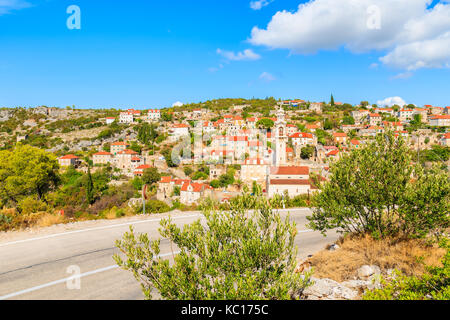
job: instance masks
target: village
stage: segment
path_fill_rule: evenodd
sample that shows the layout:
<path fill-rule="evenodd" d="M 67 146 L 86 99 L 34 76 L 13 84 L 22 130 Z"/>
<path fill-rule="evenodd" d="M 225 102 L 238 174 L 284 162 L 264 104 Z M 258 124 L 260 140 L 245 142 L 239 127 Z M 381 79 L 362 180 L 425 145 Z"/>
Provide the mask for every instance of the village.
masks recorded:
<path fill-rule="evenodd" d="M 343 118 L 334 119 L 334 126 L 330 125 L 329 116 L 322 121 L 310 121 L 322 116 L 329 104 L 321 103 L 312 103 L 297 99 L 279 102 L 271 108 L 270 115 L 266 118 L 260 113 L 247 114 L 248 105 L 233 105 L 227 110 L 212 112 L 205 108 L 177 111 L 131 109 L 120 112 L 118 116 L 101 119 L 107 126 L 117 123 L 129 126 L 145 123 L 151 124 L 168 139 L 161 143 L 170 146 L 171 152 L 163 155 L 148 148 L 136 151 L 129 148 L 137 139 L 123 139 L 109 143 L 108 151 L 99 151 L 92 154 L 90 159 L 95 169 L 108 166 L 129 179 L 142 176 L 145 170 L 156 168 L 162 174 L 153 198 L 171 204 L 176 200 L 186 205 L 194 205 L 206 198 L 210 198 L 224 204 L 242 191 L 242 187 L 246 186 L 251 190 L 257 185 L 269 199 L 277 195 L 283 197 L 309 196 L 318 191 L 318 182 L 328 180 L 330 163 L 338 159 L 344 154 L 360 147 L 380 134 L 390 130 L 406 140 L 412 151 L 429 149 L 436 145 L 450 147 L 450 107 L 436 107 L 429 105 L 418 107 L 413 105 L 386 107 L 371 106 L 367 104 L 353 106 L 345 105 L 352 110 L 345 112 Z M 66 154 L 58 158 L 62 167 L 73 166 L 82 170 L 84 160 L 73 154 Z M 163 112 L 170 115 L 170 121 L 163 120 Z M 344 104 L 332 101 L 333 107 L 338 108 Z"/>

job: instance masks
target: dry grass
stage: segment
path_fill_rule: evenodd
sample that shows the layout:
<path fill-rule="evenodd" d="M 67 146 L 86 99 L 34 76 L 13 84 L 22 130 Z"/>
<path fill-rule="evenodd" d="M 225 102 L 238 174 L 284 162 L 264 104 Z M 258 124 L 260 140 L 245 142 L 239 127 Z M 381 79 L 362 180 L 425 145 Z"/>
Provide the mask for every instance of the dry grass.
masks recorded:
<path fill-rule="evenodd" d="M 314 276 L 321 278 L 329 278 L 340 282 L 353 279 L 356 274 L 358 269 L 363 265 L 378 265 L 384 272 L 388 269 L 397 269 L 408 275 L 421 275 L 425 270 L 424 265 L 431 265 L 436 266 L 441 265 L 441 260 L 446 251 L 436 245 L 426 245 L 424 241 L 420 240 L 403 240 L 393 239 L 375 240 L 371 237 L 367 235 L 365 236 L 341 238 L 338 242 L 340 248 L 334 251 L 330 251 L 326 249 L 313 256 L 309 261 L 314 268 Z"/>
<path fill-rule="evenodd" d="M 53 225 L 63 223 L 64 221 L 64 217 L 62 216 L 48 213 L 44 213 L 39 219 L 36 224 L 40 227 L 48 227 Z"/>

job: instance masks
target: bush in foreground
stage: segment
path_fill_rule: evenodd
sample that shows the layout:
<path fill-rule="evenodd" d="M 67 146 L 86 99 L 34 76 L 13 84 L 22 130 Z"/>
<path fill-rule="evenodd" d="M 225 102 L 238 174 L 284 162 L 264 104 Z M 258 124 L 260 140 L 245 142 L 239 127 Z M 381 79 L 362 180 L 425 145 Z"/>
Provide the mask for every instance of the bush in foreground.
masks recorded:
<path fill-rule="evenodd" d="M 204 209 L 203 214 L 206 220 L 206 226 L 201 224 L 200 220 L 185 226 L 182 230 L 169 219 L 161 221 L 160 235 L 170 240 L 179 250 L 179 254 L 175 255 L 173 264 L 161 257 L 160 240 L 150 241 L 148 234 L 135 235 L 132 229 L 116 242 L 117 246 L 126 257 L 125 261 L 118 255 L 113 256 L 119 266 L 126 270 L 132 271 L 135 277 L 141 284 L 143 293 L 148 300 L 152 298 L 151 292 L 154 287 L 164 299 L 174 300 L 231 299 L 294 299 L 299 298 L 309 279 L 309 274 L 303 275 L 295 273 L 297 248 L 293 245 L 297 231 L 295 223 L 290 223 L 288 218 L 284 221 L 274 212 L 264 198 L 258 197 L 255 211 L 247 211 L 244 206 L 247 200 L 244 196 L 240 201 L 233 202 L 230 211 L 220 212 Z"/>
<path fill-rule="evenodd" d="M 314 211 L 310 219 L 310 227 L 324 233 L 328 230 L 336 228 L 341 232 L 362 234 L 369 233 L 378 238 L 401 235 L 406 238 L 421 238 L 432 233 L 437 234 L 449 227 L 450 193 L 450 184 L 447 173 L 436 167 L 426 171 L 420 166 L 413 163 L 405 143 L 401 137 L 396 137 L 391 131 L 386 134 L 377 136 L 376 141 L 360 149 L 344 155 L 338 161 L 331 165 L 331 180 L 322 187 L 322 191 L 313 201 Z"/>

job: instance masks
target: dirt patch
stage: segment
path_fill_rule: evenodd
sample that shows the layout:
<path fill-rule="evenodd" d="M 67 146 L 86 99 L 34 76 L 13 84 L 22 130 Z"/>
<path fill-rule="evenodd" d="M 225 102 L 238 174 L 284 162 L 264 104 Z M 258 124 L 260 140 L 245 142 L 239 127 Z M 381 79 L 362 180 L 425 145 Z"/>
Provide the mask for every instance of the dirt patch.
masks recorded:
<path fill-rule="evenodd" d="M 436 245 L 427 245 L 423 240 L 407 240 L 391 239 L 375 240 L 369 236 L 354 236 L 340 239 L 337 243 L 339 245 L 339 249 L 332 251 L 325 249 L 316 254 L 308 260 L 314 269 L 314 277 L 327 278 L 340 282 L 354 279 L 354 277 L 360 267 L 364 265 L 375 265 L 380 267 L 383 272 L 389 269 L 397 269 L 407 275 L 421 275 L 425 270 L 425 265 L 437 266 L 441 265 L 441 260 L 446 251 Z"/>

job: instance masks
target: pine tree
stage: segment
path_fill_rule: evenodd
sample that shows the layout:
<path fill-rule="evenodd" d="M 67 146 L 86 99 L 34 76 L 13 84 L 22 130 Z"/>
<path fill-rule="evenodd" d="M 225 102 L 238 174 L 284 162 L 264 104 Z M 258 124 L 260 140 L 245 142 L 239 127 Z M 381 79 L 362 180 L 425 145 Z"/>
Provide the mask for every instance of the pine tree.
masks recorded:
<path fill-rule="evenodd" d="M 331 99 L 330 102 L 331 106 L 334 106 L 335 104 L 334 98 L 332 93 L 331 95 Z"/>
<path fill-rule="evenodd" d="M 89 205 L 93 203 L 94 199 L 94 189 L 92 177 L 90 169 L 90 166 L 88 166 L 88 175 L 86 185 L 86 200 Z"/>

